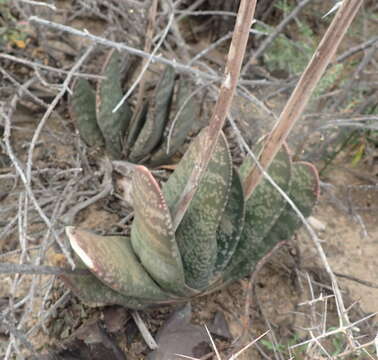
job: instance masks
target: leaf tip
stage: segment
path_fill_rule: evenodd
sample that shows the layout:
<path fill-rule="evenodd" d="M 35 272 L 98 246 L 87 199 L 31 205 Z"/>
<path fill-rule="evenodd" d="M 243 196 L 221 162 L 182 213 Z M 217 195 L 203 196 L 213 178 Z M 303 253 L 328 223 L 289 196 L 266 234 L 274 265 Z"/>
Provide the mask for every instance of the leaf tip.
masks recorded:
<path fill-rule="evenodd" d="M 74 251 L 80 258 L 89 269 L 94 269 L 94 265 L 92 260 L 82 248 L 79 244 L 78 239 L 76 228 L 72 226 L 69 226 L 65 228 L 66 233 L 69 239 L 71 246 Z"/>

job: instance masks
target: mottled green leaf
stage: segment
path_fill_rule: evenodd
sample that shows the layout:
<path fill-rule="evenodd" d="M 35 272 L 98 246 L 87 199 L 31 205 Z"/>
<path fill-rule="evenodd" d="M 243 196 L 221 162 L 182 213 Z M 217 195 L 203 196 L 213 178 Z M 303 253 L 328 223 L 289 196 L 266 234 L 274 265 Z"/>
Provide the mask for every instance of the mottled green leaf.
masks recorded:
<path fill-rule="evenodd" d="M 106 285 L 125 296 L 138 297 L 143 299 L 160 300 L 165 300 L 169 297 L 154 282 L 139 262 L 132 249 L 129 237 L 113 236 L 101 236 L 87 231 L 72 227 L 67 227 L 66 232 L 69 238 L 72 248 L 93 274 Z"/>
<path fill-rule="evenodd" d="M 73 94 L 71 98 L 70 110 L 71 116 L 76 122 L 79 133 L 84 142 L 89 146 L 97 146 L 99 147 L 104 145 L 104 140 L 100 129 L 97 123 L 96 115 L 95 94 L 87 79 L 78 78 L 73 89 Z"/>
<path fill-rule="evenodd" d="M 192 96 L 187 102 L 187 100 L 190 95 L 192 90 L 188 84 L 186 79 L 180 77 L 178 93 L 176 97 L 176 114 L 171 117 L 171 121 L 175 120 L 175 124 L 169 124 L 165 132 L 164 142 L 152 156 L 148 164 L 156 165 L 168 162 L 173 155 L 180 150 L 190 132 L 193 128 L 199 114 L 199 105 Z M 169 141 L 169 152 L 168 149 L 168 138 L 169 132 L 171 125 L 173 127 Z"/>
<path fill-rule="evenodd" d="M 112 157 L 117 159 L 121 158 L 122 150 L 122 144 L 125 133 L 132 115 L 131 111 L 126 101 L 119 110 L 114 113 L 112 112 L 123 96 L 121 85 L 120 62 L 120 55 L 118 51 L 112 49 L 105 63 L 103 75 L 105 79 L 99 81 L 96 96 L 96 103 L 97 121 L 100 128 L 105 139 L 106 148 L 108 152 Z"/>
<path fill-rule="evenodd" d="M 186 213 L 176 231 L 176 238 L 183 261 L 187 286 L 198 289 L 206 287 L 212 275 L 217 256 L 217 246 L 216 233 L 219 223 L 227 202 L 232 178 L 232 163 L 226 139 L 222 132 L 207 170 L 200 183 Z M 202 143 L 206 134 L 203 130 L 194 140 L 173 173 L 163 187 L 163 191 L 173 218 L 176 211 L 176 206 L 185 187 L 189 175 L 193 170 L 201 153 Z"/>
<path fill-rule="evenodd" d="M 265 254 L 271 248 L 267 248 L 262 244 L 264 239 L 284 209 L 286 202 L 282 196 L 265 177 L 256 188 L 253 194 L 246 202 L 246 209 L 245 222 L 242 234 L 234 255 L 225 270 L 225 279 L 235 279 L 245 275 L 246 268 L 251 269 Z M 290 191 L 291 177 L 291 161 L 286 147 L 283 147 L 276 156 L 268 170 L 268 173 L 277 184 L 286 192 Z M 243 177 L 248 173 L 248 169 L 243 169 Z M 251 161 L 247 159 L 248 166 L 252 166 Z M 263 247 L 264 251 L 260 251 Z M 241 265 L 246 262 L 246 265 Z"/>
<path fill-rule="evenodd" d="M 125 156 L 128 157 L 132 147 L 134 144 L 138 136 L 146 121 L 148 111 L 149 107 L 149 103 L 147 100 L 140 108 L 139 110 L 132 119 L 126 138 L 124 149 Z"/>
<path fill-rule="evenodd" d="M 233 255 L 240 238 L 241 233 L 244 225 L 245 213 L 245 203 L 242 183 L 239 175 L 236 169 L 234 169 L 233 173 L 231 189 L 229 198 L 224 212 L 223 212 L 219 226 L 217 230 L 217 258 L 214 271 L 214 276 L 217 277 L 221 274 Z"/>
<path fill-rule="evenodd" d="M 135 213 L 131 234 L 131 241 L 134 250 L 144 267 L 149 273 L 152 278 L 165 290 L 174 293 L 182 295 L 186 294 L 185 278 L 182 261 L 176 241 L 171 216 L 163 195 L 158 184 L 148 169 L 142 166 L 136 166 L 132 182 L 133 190 L 132 194 L 133 198 L 133 205 Z"/>
<path fill-rule="evenodd" d="M 316 169 L 313 165 L 305 162 L 295 162 L 293 164 L 292 175 L 293 173 L 291 190 L 288 195 L 305 218 L 309 216 L 317 200 L 319 193 L 319 181 Z M 273 227 L 264 240 L 264 244 L 271 247 L 280 241 L 288 240 L 292 237 L 296 230 L 302 226 L 302 222 L 290 204 L 286 203 L 285 208 Z"/>
<path fill-rule="evenodd" d="M 292 208 L 290 204 L 286 203 L 285 207 L 280 216 L 267 234 L 264 239 L 254 250 L 251 258 L 244 260 L 238 267 L 238 272 L 234 272 L 231 278 L 234 279 L 248 275 L 254 268 L 258 261 L 278 243 L 282 241 L 289 240 L 301 226 L 302 222 L 296 213 Z M 300 162 L 295 162 L 292 167 L 292 183 L 288 195 L 305 217 L 309 216 L 317 200 L 319 192 L 319 184 L 317 172 L 314 166 L 308 163 Z"/>
<path fill-rule="evenodd" d="M 167 66 L 155 91 L 154 98 L 154 109 L 147 115 L 147 119 L 130 153 L 129 157 L 132 162 L 137 162 L 141 160 L 151 153 L 154 148 L 162 141 L 162 137 L 166 123 L 167 123 L 169 114 L 174 85 L 175 72 L 173 67 Z"/>
<path fill-rule="evenodd" d="M 76 296 L 87 305 L 93 307 L 112 305 L 119 305 L 136 310 L 145 308 L 149 305 L 151 305 L 151 301 L 147 301 L 136 298 L 125 296 L 107 286 L 103 283 L 94 275 L 91 273 L 88 275 L 61 275 L 60 277 L 66 286 L 71 289 Z M 85 265 L 78 259 L 74 262 L 78 263 L 76 269 L 86 269 Z"/>
<path fill-rule="evenodd" d="M 206 129 L 203 129 L 193 140 L 181 160 L 177 165 L 174 172 L 169 176 L 168 181 L 163 184 L 162 190 L 173 219 L 178 210 L 177 208 L 180 202 L 181 196 L 187 184 L 188 178 L 192 172 L 194 167 L 198 165 L 199 161 L 198 160 L 202 153 L 202 145 L 207 135 L 205 133 Z M 197 184 L 191 184 L 193 187 Z"/>

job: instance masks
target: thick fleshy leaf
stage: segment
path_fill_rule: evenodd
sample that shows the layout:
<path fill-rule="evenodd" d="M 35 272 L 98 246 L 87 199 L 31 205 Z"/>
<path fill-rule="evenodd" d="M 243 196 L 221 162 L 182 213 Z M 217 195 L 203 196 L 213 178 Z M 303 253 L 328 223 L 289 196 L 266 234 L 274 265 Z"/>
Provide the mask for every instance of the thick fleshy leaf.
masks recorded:
<path fill-rule="evenodd" d="M 120 64 L 120 56 L 119 52 L 115 50 L 111 50 L 105 63 L 103 75 L 107 77 L 98 83 L 96 98 L 96 105 L 97 121 L 100 128 L 105 139 L 106 149 L 113 158 L 121 158 L 122 150 L 122 144 L 125 133 L 132 115 L 131 111 L 126 101 L 119 110 L 114 113 L 112 112 L 123 96 L 121 87 Z"/>
<path fill-rule="evenodd" d="M 96 114 L 95 94 L 87 79 L 79 78 L 76 82 L 73 90 L 73 94 L 71 98 L 70 110 L 71 116 L 76 122 L 79 133 L 84 142 L 89 146 L 97 146 L 99 147 L 104 145 L 104 139 L 97 123 Z"/>
<path fill-rule="evenodd" d="M 148 169 L 142 166 L 136 166 L 132 181 L 133 193 L 133 205 L 135 213 L 131 234 L 131 240 L 134 251 L 149 274 L 164 290 L 177 294 L 182 295 L 186 294 L 185 277 L 182 261 L 176 241 L 170 213 L 163 195 L 158 184 Z"/>
<path fill-rule="evenodd" d="M 129 155 L 130 161 L 137 162 L 143 159 L 152 152 L 157 145 L 161 142 L 165 126 L 168 120 L 171 102 L 173 94 L 175 73 L 174 68 L 170 66 L 167 66 L 156 89 L 154 97 L 154 109 L 150 112 L 153 114 L 147 114 L 147 119 Z"/>
<path fill-rule="evenodd" d="M 197 188 L 196 192 L 176 231 L 176 238 L 183 261 L 187 285 L 193 288 L 201 289 L 207 286 L 212 275 L 217 257 L 217 245 L 216 232 L 227 202 L 232 178 L 232 162 L 226 139 L 222 133 L 219 139 L 209 166 Z M 203 138 L 206 134 L 203 130 L 194 140 L 173 173 L 163 187 L 163 191 L 173 218 L 176 212 L 175 208 L 185 187 L 188 176 L 196 165 L 196 161 L 201 154 Z"/>
<path fill-rule="evenodd" d="M 248 275 L 253 269 L 260 259 L 278 243 L 282 241 L 289 240 L 301 226 L 302 222 L 296 213 L 292 208 L 290 204 L 286 203 L 285 207 L 280 216 L 259 246 L 254 249 L 253 260 L 246 258 L 238 268 L 238 274 L 234 273 L 234 279 Z M 309 216 L 317 200 L 319 193 L 319 182 L 317 172 L 314 166 L 308 163 L 300 162 L 295 162 L 292 167 L 292 183 L 288 195 L 305 217 Z"/>
<path fill-rule="evenodd" d="M 127 158 L 138 136 L 146 121 L 148 111 L 149 107 L 149 103 L 147 100 L 140 108 L 138 112 L 134 114 L 133 118 L 131 120 L 130 126 L 127 134 L 125 143 L 124 148 L 124 153 Z"/>
<path fill-rule="evenodd" d="M 168 299 L 168 295 L 161 290 L 150 277 L 138 260 L 132 249 L 129 237 L 113 236 L 100 236 L 87 231 L 72 227 L 67 227 L 66 232 L 69 238 L 72 248 L 93 274 L 106 285 L 125 296 L 138 297 L 143 299 L 160 300 L 164 300 Z"/>
<path fill-rule="evenodd" d="M 71 289 L 76 296 L 87 305 L 93 307 L 112 305 L 119 305 L 136 310 L 145 308 L 149 305 L 151 305 L 151 301 L 144 301 L 140 299 L 131 297 L 127 297 L 112 289 L 103 283 L 94 275 L 91 273 L 88 275 L 61 275 L 60 277 L 66 286 Z M 85 265 L 78 259 L 74 262 L 78 263 L 77 269 L 86 269 Z"/>
<path fill-rule="evenodd" d="M 179 81 L 179 86 L 178 93 L 176 97 L 176 114 L 171 117 L 171 121 L 175 120 L 175 124 L 171 124 L 174 126 L 170 137 L 169 150 L 168 147 L 168 138 L 170 125 L 168 125 L 165 134 L 164 142 L 152 156 L 148 164 L 156 165 L 168 162 L 171 157 L 178 151 L 184 143 L 188 135 L 193 128 L 197 117 L 199 113 L 199 107 L 193 96 L 189 101 L 185 102 L 191 94 L 192 89 L 188 85 L 187 80 L 181 77 Z"/>
<path fill-rule="evenodd" d="M 315 167 L 312 164 L 304 162 L 293 162 L 292 177 L 292 184 L 290 193 L 288 194 L 290 199 L 291 199 L 305 218 L 309 216 L 319 196 L 319 181 L 317 171 Z M 290 239 L 298 228 L 302 227 L 302 222 L 290 204 L 286 203 L 285 209 L 273 227 L 264 240 L 264 244 L 271 247 L 280 241 L 286 240 Z"/>
<path fill-rule="evenodd" d="M 245 202 L 243 188 L 241 180 L 238 171 L 234 168 L 230 195 L 226 207 L 217 230 L 217 258 L 214 273 L 215 278 L 220 275 L 230 260 L 235 250 L 240 238 L 241 233 L 243 229 L 245 217 Z"/>
<path fill-rule="evenodd" d="M 271 229 L 282 212 L 285 208 L 286 202 L 282 196 L 273 186 L 265 177 L 256 188 L 253 194 L 246 202 L 246 211 L 244 228 L 239 242 L 234 254 L 229 264 L 225 270 L 225 279 L 235 279 L 244 276 L 244 272 L 246 268 L 252 268 L 270 249 L 262 245 L 265 237 Z M 268 173 L 284 192 L 289 192 L 291 183 L 291 161 L 286 147 L 283 147 L 279 152 L 269 168 Z M 248 172 L 244 167 L 243 172 L 244 177 Z M 252 166 L 251 160 L 247 159 L 248 163 Z M 247 265 L 242 264 L 246 262 Z"/>

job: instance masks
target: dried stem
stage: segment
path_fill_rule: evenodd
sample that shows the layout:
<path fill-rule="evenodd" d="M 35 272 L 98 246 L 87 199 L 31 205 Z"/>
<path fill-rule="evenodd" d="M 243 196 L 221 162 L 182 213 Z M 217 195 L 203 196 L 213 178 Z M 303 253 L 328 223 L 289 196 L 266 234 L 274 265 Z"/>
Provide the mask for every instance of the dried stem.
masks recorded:
<path fill-rule="evenodd" d="M 42 275 L 60 275 L 64 274 L 73 275 L 90 275 L 90 272 L 86 270 L 79 270 L 77 269 L 73 270 L 69 268 L 64 268 L 52 266 L 46 266 L 26 264 L 2 263 L 0 263 L 0 274 L 19 274 Z"/>
<path fill-rule="evenodd" d="M 310 62 L 301 77 L 295 89 L 283 110 L 276 126 L 269 135 L 259 160 L 262 167 L 267 169 L 288 136 L 295 123 L 300 117 L 312 93 L 335 53 L 341 41 L 355 16 L 363 1 L 361 0 L 344 0 L 344 1 L 314 54 Z M 251 172 L 246 178 L 244 185 L 246 196 L 250 197 L 256 187 L 262 178 L 262 172 L 255 166 Z"/>
<path fill-rule="evenodd" d="M 138 312 L 139 311 L 131 311 L 131 315 L 143 338 L 148 346 L 151 350 L 155 350 L 159 347 L 149 331 L 146 325 L 143 321 Z"/>
<path fill-rule="evenodd" d="M 339 56 L 337 57 L 336 62 L 342 62 L 351 56 L 352 56 L 357 53 L 357 52 L 362 51 L 372 46 L 376 46 L 375 45 L 378 41 L 378 36 L 376 36 L 372 38 L 363 43 L 349 49 Z"/>
<path fill-rule="evenodd" d="M 64 25 L 56 23 L 43 19 L 36 16 L 29 17 L 29 22 L 47 26 L 55 29 L 60 31 L 67 32 L 74 35 L 91 40 L 96 43 L 104 45 L 110 47 L 115 48 L 121 51 L 125 51 L 133 55 L 148 59 L 152 61 L 172 66 L 176 69 L 182 72 L 190 73 L 201 78 L 213 80 L 216 78 L 212 75 L 175 61 L 170 60 L 161 56 L 154 56 L 149 53 L 124 44 L 105 39 L 101 37 L 91 34 L 87 32 L 78 30 L 69 26 Z"/>
<path fill-rule="evenodd" d="M 62 74 L 70 74 L 71 72 L 60 69 L 35 62 L 22 58 L 21 58 L 7 54 L 0 54 L 0 58 L 2 58 L 28 66 L 34 69 L 39 68 L 45 70 L 54 72 Z M 104 79 L 104 77 L 100 75 L 91 74 L 75 72 L 71 74 L 74 76 L 81 77 L 91 79 Z"/>
<path fill-rule="evenodd" d="M 138 84 L 140 84 L 138 92 L 137 99 L 136 107 L 134 113 L 134 119 L 130 122 L 133 122 L 139 111 L 143 105 L 143 99 L 145 88 L 146 77 L 144 76 L 148 68 L 152 61 L 152 57 L 155 56 L 162 45 L 167 36 L 172 24 L 173 18 L 173 11 L 169 19 L 165 29 L 162 34 L 159 41 L 151 53 L 152 42 L 153 38 L 153 31 L 155 26 L 156 20 L 157 4 L 157 0 L 154 0 L 151 6 L 148 24 L 146 32 L 146 39 L 144 51 L 147 53 L 151 52 L 149 59 L 143 58 L 141 71 L 140 71 L 136 80 L 119 102 L 113 110 L 113 113 L 119 110 L 123 104 L 133 92 Z"/>
<path fill-rule="evenodd" d="M 177 228 L 188 208 L 197 188 L 196 184 L 198 184 L 205 172 L 214 150 L 220 133 L 231 106 L 238 82 L 241 68 L 253 19 L 256 5 L 256 0 L 249 1 L 247 0 L 242 0 L 240 4 L 235 26 L 232 40 L 228 54 L 225 70 L 225 78 L 221 86 L 219 96 L 211 119 L 204 138 L 203 150 L 200 158 L 188 180 L 187 184 L 179 201 L 175 213 L 174 224 L 174 228 Z"/>
<path fill-rule="evenodd" d="M 61 220 L 64 224 L 69 225 L 73 225 L 75 217 L 78 213 L 86 208 L 92 204 L 104 198 L 110 194 L 113 190 L 112 175 L 112 165 L 108 160 L 104 160 L 101 164 L 102 169 L 103 167 L 104 177 L 102 183 L 102 190 L 92 197 L 84 201 L 80 202 L 71 208 L 67 213 L 62 216 Z"/>

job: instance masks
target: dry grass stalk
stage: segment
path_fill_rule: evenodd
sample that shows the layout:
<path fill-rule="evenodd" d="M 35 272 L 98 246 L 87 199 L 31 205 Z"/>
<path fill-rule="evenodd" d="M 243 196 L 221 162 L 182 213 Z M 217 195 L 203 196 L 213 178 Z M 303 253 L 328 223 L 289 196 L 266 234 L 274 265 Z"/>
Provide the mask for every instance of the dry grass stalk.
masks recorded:
<path fill-rule="evenodd" d="M 228 52 L 226 65 L 224 73 L 225 77 L 221 86 L 219 95 L 210 120 L 207 135 L 204 140 L 202 156 L 197 165 L 197 167 L 191 174 L 177 207 L 176 214 L 174 221 L 174 228 L 176 228 L 181 221 L 196 191 L 196 186 L 204 174 L 213 153 L 223 126 L 230 109 L 237 85 L 249 35 L 249 30 L 252 24 L 256 4 L 256 0 L 248 1 L 241 1 L 230 47 Z"/>
<path fill-rule="evenodd" d="M 277 124 L 270 134 L 267 140 L 259 160 L 262 167 L 267 169 L 291 131 L 294 125 L 299 119 L 315 88 L 320 79 L 334 55 L 340 43 L 362 4 L 363 0 L 344 0 L 341 6 L 305 70 L 302 75 L 296 87 L 281 114 Z M 246 180 L 245 187 L 247 196 L 250 196 L 262 178 L 262 173 L 256 166 Z"/>

